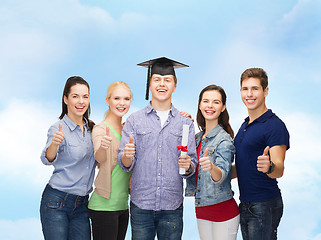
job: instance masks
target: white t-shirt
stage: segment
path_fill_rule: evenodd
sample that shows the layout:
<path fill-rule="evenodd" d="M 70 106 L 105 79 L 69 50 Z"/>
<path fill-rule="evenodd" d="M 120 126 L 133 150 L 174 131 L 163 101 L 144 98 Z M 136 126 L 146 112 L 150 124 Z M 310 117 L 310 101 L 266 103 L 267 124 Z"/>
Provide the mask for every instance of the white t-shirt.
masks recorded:
<path fill-rule="evenodd" d="M 161 123 L 162 128 L 164 124 L 168 118 L 168 115 L 170 110 L 165 110 L 167 111 L 156 111 L 158 116 L 160 117 Z"/>

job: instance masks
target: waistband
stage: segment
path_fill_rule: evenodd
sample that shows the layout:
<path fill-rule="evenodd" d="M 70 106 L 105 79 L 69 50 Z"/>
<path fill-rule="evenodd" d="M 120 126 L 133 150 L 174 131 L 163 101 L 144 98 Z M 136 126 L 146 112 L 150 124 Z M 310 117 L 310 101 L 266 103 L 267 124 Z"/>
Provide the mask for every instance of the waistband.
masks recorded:
<path fill-rule="evenodd" d="M 268 201 L 256 202 L 252 202 L 242 201 L 239 203 L 245 206 L 258 205 L 268 205 L 273 204 L 279 202 L 283 203 L 281 202 L 283 202 L 282 197 L 278 197 L 276 198 Z"/>
<path fill-rule="evenodd" d="M 88 201 L 88 195 L 84 196 L 81 196 L 67 193 L 53 188 L 48 184 L 47 184 L 44 190 L 44 194 L 57 196 L 65 200 L 81 203 Z"/>

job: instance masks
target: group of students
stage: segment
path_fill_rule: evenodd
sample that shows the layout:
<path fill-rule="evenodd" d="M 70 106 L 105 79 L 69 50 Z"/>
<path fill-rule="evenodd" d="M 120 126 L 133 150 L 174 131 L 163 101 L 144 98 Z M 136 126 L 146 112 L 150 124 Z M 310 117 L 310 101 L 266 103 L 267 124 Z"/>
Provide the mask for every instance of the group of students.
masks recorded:
<path fill-rule="evenodd" d="M 249 113 L 234 139 L 234 133 L 229 123 L 229 116 L 226 106 L 226 94 L 221 86 L 209 85 L 200 92 L 196 120 L 200 132 L 195 135 L 193 120 L 189 114 L 177 110 L 173 105 L 171 99 L 177 84 L 177 80 L 174 68 L 188 66 L 164 57 L 138 64 L 148 68 L 146 96 L 148 101 L 150 91 L 153 97 L 147 106 L 129 116 L 123 125 L 122 118 L 128 111 L 131 105 L 132 93 L 128 85 L 123 82 L 114 82 L 108 87 L 106 101 L 108 108 L 104 121 L 96 125 L 90 120 L 89 85 L 83 78 L 77 76 L 69 78 L 65 85 L 62 98 L 62 112 L 58 121 L 49 128 L 47 142 L 40 158 L 45 165 L 54 165 L 54 171 L 42 194 L 40 214 L 44 238 L 49 240 L 76 239 L 91 239 L 91 228 L 94 240 L 107 239 L 124 240 L 130 216 L 132 240 L 150 240 L 156 238 L 162 240 L 181 240 L 183 228 L 183 179 L 186 179 L 185 196 L 195 196 L 195 209 L 200 240 L 235 240 L 240 224 L 243 239 L 253 240 L 268 239 L 277 239 L 277 229 L 283 213 L 282 197 L 276 178 L 283 176 L 285 153 L 289 146 L 289 134 L 284 123 L 270 110 L 266 107 L 265 98 L 268 94 L 268 77 L 262 68 L 252 68 L 245 70 L 241 76 L 241 97 Z M 230 180 L 237 177 L 240 193 L 240 206 L 234 199 Z M 187 146 L 181 146 L 183 137 L 188 137 Z M 94 181 L 96 164 L 100 168 Z M 89 194 L 92 190 L 93 181 L 95 188 L 89 199 Z M 188 131 L 183 133 L 183 125 L 188 127 Z M 130 207 L 127 205 L 130 191 Z M 185 169 L 180 174 L 179 168 Z"/>

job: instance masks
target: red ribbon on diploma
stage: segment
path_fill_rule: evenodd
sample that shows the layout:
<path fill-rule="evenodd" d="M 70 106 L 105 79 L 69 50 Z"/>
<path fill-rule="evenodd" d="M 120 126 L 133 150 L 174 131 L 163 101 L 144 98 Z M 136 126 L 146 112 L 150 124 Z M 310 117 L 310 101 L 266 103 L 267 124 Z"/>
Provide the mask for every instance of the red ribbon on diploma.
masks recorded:
<path fill-rule="evenodd" d="M 188 152 L 187 147 L 188 146 L 177 146 L 177 150 L 181 150 L 183 152 Z"/>

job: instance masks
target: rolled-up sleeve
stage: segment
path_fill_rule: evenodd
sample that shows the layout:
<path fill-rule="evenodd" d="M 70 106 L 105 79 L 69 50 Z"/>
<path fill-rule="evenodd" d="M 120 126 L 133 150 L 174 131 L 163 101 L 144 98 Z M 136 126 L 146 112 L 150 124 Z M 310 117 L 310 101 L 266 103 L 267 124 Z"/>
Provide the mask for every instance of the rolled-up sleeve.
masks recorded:
<path fill-rule="evenodd" d="M 220 180 L 218 181 L 214 181 L 215 184 L 221 184 L 226 178 L 231 170 L 232 164 L 234 158 L 235 148 L 232 141 L 226 140 L 222 140 L 218 145 L 215 151 L 215 158 L 214 162 L 215 166 L 219 168 L 222 172 L 222 176 Z"/>
<path fill-rule="evenodd" d="M 64 143 L 65 145 L 65 140 L 58 146 L 57 155 L 56 153 L 56 157 L 51 163 L 46 157 L 46 153 L 48 148 L 52 142 L 52 138 L 54 133 L 59 130 L 58 126 L 54 125 L 50 127 L 47 134 L 47 141 L 45 147 L 42 152 L 40 157 L 43 164 L 48 165 L 52 165 L 54 163 L 58 156 L 60 151 L 62 151 L 63 147 Z"/>

